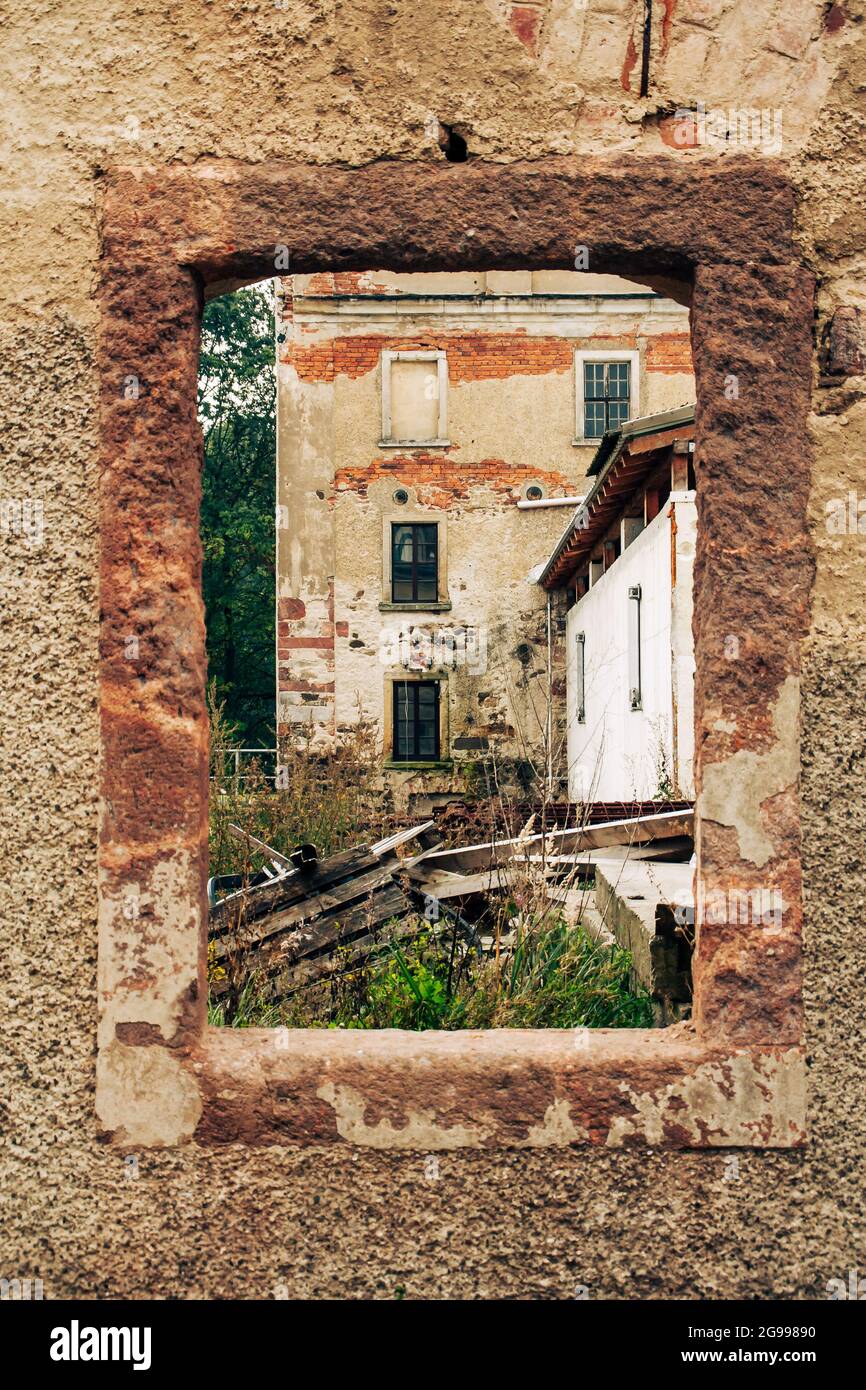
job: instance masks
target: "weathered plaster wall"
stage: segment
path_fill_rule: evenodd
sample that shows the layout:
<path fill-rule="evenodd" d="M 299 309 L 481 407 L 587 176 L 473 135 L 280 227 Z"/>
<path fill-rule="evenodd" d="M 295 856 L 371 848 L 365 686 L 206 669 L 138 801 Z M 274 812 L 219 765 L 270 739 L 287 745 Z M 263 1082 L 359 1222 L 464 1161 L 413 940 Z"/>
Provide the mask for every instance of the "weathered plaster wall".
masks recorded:
<path fill-rule="evenodd" d="M 629 0 L 600 0 L 583 12 L 556 0 L 527 22 L 492 0 L 383 8 L 371 0 L 274 5 L 145 1 L 132 9 L 72 0 L 62 10 L 24 0 L 6 23 L 3 241 L 3 496 L 43 500 L 44 542 L 2 535 L 2 833 L 3 1033 L 2 1276 L 42 1275 L 47 1296 L 227 1297 L 298 1296 L 572 1296 L 580 1283 L 594 1296 L 757 1297 L 822 1294 L 827 1280 L 864 1261 L 862 928 L 866 657 L 862 594 L 864 535 L 827 533 L 824 506 L 850 490 L 866 497 L 866 409 L 861 375 L 815 390 L 813 510 L 818 569 L 804 675 L 802 767 L 805 820 L 806 1014 L 810 1061 L 810 1144 L 804 1151 L 740 1154 L 738 1180 L 723 1154 L 544 1150 L 439 1154 L 437 1179 L 419 1155 L 354 1148 L 141 1152 L 137 1167 L 98 1142 L 94 1111 L 96 836 L 96 488 L 93 356 L 100 169 L 117 159 L 155 161 L 283 156 L 318 162 L 440 158 L 432 116 L 463 129 L 471 150 L 497 160 L 614 148 L 655 155 L 664 147 L 657 111 L 693 101 L 781 108 L 784 159 L 799 190 L 798 229 L 805 256 L 819 278 L 819 330 L 840 305 L 864 308 L 866 61 L 863 0 L 834 5 L 753 0 L 684 0 L 661 8 L 649 102 L 639 100 Z M 670 146 L 670 159 L 707 157 Z"/>

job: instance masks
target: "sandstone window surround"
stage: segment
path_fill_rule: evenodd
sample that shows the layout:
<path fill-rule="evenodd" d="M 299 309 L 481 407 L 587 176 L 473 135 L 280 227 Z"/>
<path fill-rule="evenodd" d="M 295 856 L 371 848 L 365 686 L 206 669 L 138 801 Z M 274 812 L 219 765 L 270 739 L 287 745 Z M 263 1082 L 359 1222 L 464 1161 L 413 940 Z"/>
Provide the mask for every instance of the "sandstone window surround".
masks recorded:
<path fill-rule="evenodd" d="M 451 442 L 447 437 L 447 356 L 444 350 L 418 351 L 401 351 L 383 350 L 381 356 L 381 388 L 382 434 L 379 447 L 445 447 Z"/>
<path fill-rule="evenodd" d="M 634 418 L 639 415 L 640 389 L 640 351 L 609 348 L 604 350 L 577 349 L 574 355 L 575 406 L 575 445 L 593 444 L 597 448 L 601 435 L 587 432 L 585 381 L 585 366 L 589 363 L 612 364 L 627 363 L 629 367 L 629 404 L 626 418 Z"/>
<path fill-rule="evenodd" d="M 447 673 L 428 670 L 414 671 L 401 667 L 386 673 L 385 678 L 383 733 L 383 746 L 385 753 L 385 768 L 399 771 L 420 770 L 428 771 L 450 767 L 449 692 L 449 682 Z M 437 695 L 435 703 L 437 726 L 435 757 L 426 757 L 417 759 L 396 757 L 396 740 L 395 717 L 397 690 L 413 685 L 437 687 Z"/>
<path fill-rule="evenodd" d="M 452 606 L 448 586 L 448 528 L 447 517 L 442 513 L 403 504 L 393 512 L 389 511 L 383 516 L 382 531 L 382 588 L 379 608 L 381 612 L 413 612 L 438 613 L 450 611 Z M 435 525 L 437 529 L 437 600 L 407 600 L 395 601 L 392 570 L 393 560 L 393 526 L 406 524 L 421 525 Z"/>
<path fill-rule="evenodd" d="M 376 161 L 358 168 L 224 162 L 111 169 L 99 179 L 101 253 L 97 374 L 100 396 L 100 799 L 97 1117 L 103 1139 L 125 1149 L 159 1145 L 358 1145 L 411 1150 L 576 1145 L 791 1147 L 805 1142 L 805 1062 L 800 974 L 802 908 L 798 776 L 799 672 L 815 565 L 806 515 L 812 474 L 809 436 L 814 283 L 794 239 L 795 196 L 781 162 L 742 154 L 599 156 L 587 167 L 558 156 L 521 163 Z M 693 1022 L 664 1030 L 498 1030 L 474 1034 L 208 1028 L 207 1019 L 208 730 L 199 512 L 202 439 L 195 409 L 203 297 L 274 275 L 273 247 L 289 245 L 297 274 L 322 270 L 569 269 L 576 245 L 590 246 L 594 269 L 645 282 L 661 276 L 691 304 L 697 397 L 695 467 L 700 515 L 694 586 L 697 847 Z M 777 922 L 746 922 L 717 908 L 753 889 L 771 889 L 785 900 Z M 126 398 L 123 380 L 134 370 L 141 385 L 136 399 Z M 739 399 L 728 400 L 723 386 L 732 371 L 739 376 Z"/>

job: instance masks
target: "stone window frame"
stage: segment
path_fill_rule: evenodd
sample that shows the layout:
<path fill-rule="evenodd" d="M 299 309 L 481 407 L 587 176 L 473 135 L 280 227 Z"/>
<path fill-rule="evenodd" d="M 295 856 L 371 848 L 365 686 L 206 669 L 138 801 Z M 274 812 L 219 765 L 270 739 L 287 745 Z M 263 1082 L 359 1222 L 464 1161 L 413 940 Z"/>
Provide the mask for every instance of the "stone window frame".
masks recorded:
<path fill-rule="evenodd" d="M 97 1114 L 103 1139 L 120 1146 L 352 1144 L 406 1150 L 581 1145 L 788 1147 L 805 1143 L 805 1065 L 800 970 L 802 905 L 798 776 L 799 656 L 807 635 L 814 562 L 807 522 L 814 282 L 794 239 L 795 196 L 782 166 L 750 155 L 650 158 L 617 154 L 583 164 L 560 156 L 513 163 L 376 162 L 356 169 L 226 161 L 114 169 L 101 176 L 98 382 L 100 405 L 100 799 Z M 666 1030 L 500 1030 L 469 1034 L 208 1028 L 206 1013 L 208 733 L 205 706 L 205 652 L 198 517 L 202 442 L 195 409 L 198 349 L 203 298 L 274 274 L 275 248 L 289 246 L 295 272 L 380 266 L 397 271 L 570 268 L 576 244 L 589 246 L 594 269 L 688 294 L 697 388 L 697 500 L 701 517 L 695 572 L 697 910 L 693 1021 Z M 761 884 L 784 894 L 779 925 L 743 923 L 717 906 Z M 736 401 L 723 390 L 732 373 L 739 381 Z"/>
<path fill-rule="evenodd" d="M 428 350 L 399 350 L 383 349 L 381 353 L 381 390 L 382 436 L 378 444 L 383 448 L 432 448 L 448 447 L 452 442 L 447 436 L 447 395 L 448 385 L 447 354 L 444 349 Z M 427 439 L 397 439 L 392 434 L 391 369 L 394 362 L 437 362 L 438 422 L 437 436 Z"/>
<path fill-rule="evenodd" d="M 629 414 L 627 418 L 638 418 L 640 411 L 640 384 L 641 350 L 611 347 L 607 349 L 575 349 L 574 357 L 575 405 L 575 436 L 572 443 L 579 446 L 598 446 L 602 436 L 587 436 L 585 428 L 584 363 L 589 362 L 628 362 L 630 366 Z"/>
<path fill-rule="evenodd" d="M 423 509 L 417 505 L 403 504 L 397 512 L 388 510 L 383 514 L 382 527 L 382 591 L 378 609 L 382 612 L 418 612 L 437 613 L 450 611 L 452 607 L 448 586 L 448 527 L 446 514 Z M 414 600 L 396 601 L 392 599 L 392 556 L 391 533 L 392 524 L 435 524 L 438 530 L 437 543 L 438 566 L 437 571 L 437 600 L 423 602 Z"/>
<path fill-rule="evenodd" d="M 450 740 L 450 686 L 448 673 L 434 669 L 416 670 L 398 667 L 385 673 L 384 687 L 383 734 L 384 767 L 389 770 L 407 772 L 415 771 L 430 772 L 451 765 Z M 438 733 L 439 757 L 435 760 L 403 761 L 393 759 L 394 730 L 393 723 L 393 685 L 398 682 L 422 682 L 439 684 L 438 709 L 439 728 Z"/>

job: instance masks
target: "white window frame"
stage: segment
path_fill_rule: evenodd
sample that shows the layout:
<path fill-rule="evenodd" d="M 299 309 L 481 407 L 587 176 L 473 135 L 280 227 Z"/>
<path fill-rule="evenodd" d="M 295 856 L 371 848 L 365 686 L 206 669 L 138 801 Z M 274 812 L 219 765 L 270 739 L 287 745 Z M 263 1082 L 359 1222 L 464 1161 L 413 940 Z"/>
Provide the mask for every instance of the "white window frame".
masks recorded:
<path fill-rule="evenodd" d="M 631 712 L 641 711 L 643 707 L 641 634 L 641 617 L 642 589 L 639 583 L 628 588 L 627 655 L 629 694 L 629 708 Z"/>
<path fill-rule="evenodd" d="M 575 639 L 575 654 L 576 658 L 575 679 L 575 714 L 576 724 L 586 724 L 586 699 L 585 680 L 586 676 L 585 655 L 585 647 L 586 641 L 585 632 L 576 632 Z"/>
<path fill-rule="evenodd" d="M 600 436 L 586 437 L 585 431 L 584 364 L 588 362 L 628 362 L 630 366 L 629 420 L 638 417 L 640 409 L 640 350 L 621 350 L 611 348 L 604 350 L 576 350 L 574 356 L 575 414 L 575 445 L 590 445 L 597 448 L 601 441 Z"/>
<path fill-rule="evenodd" d="M 445 350 L 413 351 L 401 351 L 383 350 L 381 354 L 381 386 L 382 432 L 379 447 L 445 447 L 451 442 L 447 436 L 447 355 Z M 437 362 L 438 416 L 437 436 L 433 438 L 421 439 L 395 439 L 392 434 L 391 367 L 394 362 Z"/>

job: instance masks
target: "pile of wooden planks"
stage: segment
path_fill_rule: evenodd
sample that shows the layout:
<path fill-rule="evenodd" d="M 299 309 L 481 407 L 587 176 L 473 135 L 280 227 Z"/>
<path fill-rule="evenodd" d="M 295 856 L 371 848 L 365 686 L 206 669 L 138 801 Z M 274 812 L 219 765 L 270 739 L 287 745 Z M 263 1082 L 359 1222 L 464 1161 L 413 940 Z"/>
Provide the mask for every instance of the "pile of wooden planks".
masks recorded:
<path fill-rule="evenodd" d="M 416 861 L 418 876 L 426 876 L 435 871 L 463 874 L 489 873 L 494 866 L 553 856 L 573 855 L 580 852 L 614 846 L 635 847 L 651 845 L 673 839 L 684 841 L 693 834 L 694 817 L 691 810 L 667 812 L 534 834 L 524 834 L 516 837 L 450 849 L 434 850 Z"/>
<path fill-rule="evenodd" d="M 248 878 L 232 876 L 210 881 L 209 961 L 211 968 L 211 993 L 216 999 L 237 987 L 238 980 L 255 973 L 263 997 L 282 998 L 307 985 L 354 967 L 382 946 L 416 934 L 429 925 L 429 904 L 435 904 L 434 921 L 443 916 L 455 922 L 470 947 L 477 948 L 476 931 L 463 919 L 457 903 L 507 890 L 530 867 L 549 882 L 551 896 L 564 873 L 576 874 L 615 847 L 636 859 L 691 853 L 692 810 L 671 811 L 533 834 L 530 826 L 518 837 L 445 850 L 440 847 L 433 819 L 380 841 L 319 859 L 313 846 L 300 846 L 286 857 L 234 826 L 231 832 L 253 852 L 271 863 Z M 413 840 L 421 841 L 421 852 L 401 860 L 396 851 Z"/>
<path fill-rule="evenodd" d="M 217 999 L 231 988 L 240 967 L 244 976 L 255 972 L 262 996 L 283 997 L 301 986 L 350 968 L 368 955 L 373 948 L 418 932 L 421 925 L 414 902 L 399 880 L 402 864 L 395 853 L 399 846 L 432 830 L 432 821 L 372 845 L 353 848 L 323 859 L 300 855 L 284 856 L 233 826 L 231 831 L 254 851 L 268 856 L 276 872 L 267 878 L 262 874 L 213 903 L 209 926 L 209 957 L 212 975 L 211 994 Z"/>

